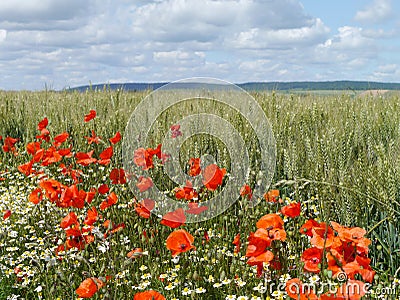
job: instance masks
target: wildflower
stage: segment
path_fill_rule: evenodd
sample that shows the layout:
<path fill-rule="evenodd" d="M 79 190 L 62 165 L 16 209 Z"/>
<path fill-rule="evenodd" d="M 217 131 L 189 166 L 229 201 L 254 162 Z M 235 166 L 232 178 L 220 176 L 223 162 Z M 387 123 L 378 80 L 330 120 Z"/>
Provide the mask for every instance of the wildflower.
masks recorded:
<path fill-rule="evenodd" d="M 103 165 L 107 165 L 111 162 L 111 158 L 113 155 L 113 147 L 111 146 L 105 149 L 99 154 L 99 158 L 100 158 L 97 162 L 98 164 Z"/>
<path fill-rule="evenodd" d="M 155 155 L 160 159 L 162 158 L 161 145 L 160 143 L 157 148 L 154 149 L 150 148 L 146 149 L 142 148 L 140 148 L 134 151 L 134 157 L 133 161 L 137 166 L 142 168 L 142 170 L 147 170 L 154 167 L 153 160 L 153 156 Z"/>
<path fill-rule="evenodd" d="M 188 163 L 189 167 L 189 175 L 193 177 L 194 177 L 200 174 L 201 172 L 201 168 L 200 166 L 201 162 L 200 158 L 190 158 Z"/>
<path fill-rule="evenodd" d="M 314 247 L 310 248 L 309 248 L 304 251 L 301 257 L 301 261 L 305 262 L 304 263 L 304 270 L 314 273 L 319 273 L 320 269 L 319 264 L 321 263 L 323 251 L 321 249 Z"/>
<path fill-rule="evenodd" d="M 199 206 L 199 204 L 195 202 L 190 202 L 192 203 L 188 203 L 188 205 L 189 209 L 184 211 L 189 214 L 196 214 L 196 215 L 200 214 L 205 211 L 209 209 L 208 208 L 207 206 Z"/>
<path fill-rule="evenodd" d="M 160 223 L 164 225 L 168 226 L 172 228 L 176 228 L 180 226 L 186 222 L 186 217 L 182 208 L 179 208 L 174 211 L 170 212 L 169 212 L 163 216 L 163 217 Z"/>
<path fill-rule="evenodd" d="M 84 280 L 77 289 L 76 292 L 77 293 L 79 297 L 86 298 L 90 298 L 100 289 L 104 286 L 104 282 L 97 278 L 93 277 Z"/>
<path fill-rule="evenodd" d="M 189 200 L 196 199 L 198 198 L 198 194 L 194 188 L 193 187 L 192 183 L 188 180 L 187 179 L 186 184 L 182 189 L 182 187 L 178 187 L 174 189 L 175 193 L 175 197 L 178 199 L 182 199 Z"/>
<path fill-rule="evenodd" d="M 100 205 L 100 209 L 103 210 L 108 209 L 106 208 L 110 207 L 118 202 L 118 198 L 116 194 L 113 192 L 107 196 L 106 200 L 103 201 Z"/>
<path fill-rule="evenodd" d="M 234 252 L 235 253 L 239 253 L 240 249 L 240 233 L 238 233 L 235 237 L 232 243 L 233 244 L 236 246 Z"/>
<path fill-rule="evenodd" d="M 182 132 L 180 130 L 180 125 L 178 124 L 174 125 L 173 124 L 170 128 L 171 132 L 171 137 L 173 138 L 177 138 L 177 137 L 182 135 Z"/>
<path fill-rule="evenodd" d="M 144 271 L 148 269 L 148 267 L 144 265 L 142 265 L 139 269 L 139 270 Z"/>
<path fill-rule="evenodd" d="M 140 292 L 135 294 L 133 299 L 136 300 L 165 300 L 165 297 L 158 292 L 153 290 L 149 290 L 149 291 Z"/>
<path fill-rule="evenodd" d="M 198 287 L 200 288 L 196 288 L 195 291 L 197 294 L 206 293 L 206 289 L 202 287 Z"/>
<path fill-rule="evenodd" d="M 171 290 L 175 288 L 176 287 L 172 284 L 170 283 L 164 288 L 167 290 Z"/>
<path fill-rule="evenodd" d="M 169 235 L 166 241 L 167 248 L 170 250 L 173 257 L 183 252 L 185 252 L 195 248 L 192 244 L 194 240 L 194 238 L 191 234 L 186 231 L 182 229 L 173 232 Z"/>
<path fill-rule="evenodd" d="M 119 131 L 114 135 L 115 136 L 109 139 L 110 143 L 114 145 L 118 143 L 121 139 L 121 135 Z"/>
<path fill-rule="evenodd" d="M 192 289 L 191 291 L 188 287 L 186 287 L 182 290 L 182 294 L 185 295 L 190 295 L 192 293 Z"/>
<path fill-rule="evenodd" d="M 84 117 L 84 122 L 88 122 L 96 117 L 96 111 L 94 110 L 90 110 L 90 112 L 86 115 Z"/>
<path fill-rule="evenodd" d="M 150 199 L 144 199 L 139 203 L 135 205 L 135 210 L 138 215 L 144 218 L 149 218 L 151 210 L 153 209 L 155 205 L 155 201 L 154 201 Z"/>
<path fill-rule="evenodd" d="M 152 187 L 153 185 L 152 179 L 150 177 L 146 177 L 140 176 L 136 185 L 140 192 L 144 192 L 145 191 Z"/>
<path fill-rule="evenodd" d="M 206 188 L 211 191 L 213 191 L 217 189 L 221 184 L 222 186 L 223 177 L 224 177 L 226 173 L 226 168 L 220 169 L 216 164 L 212 164 L 207 166 L 203 172 L 203 183 Z"/>
<path fill-rule="evenodd" d="M 125 173 L 124 169 L 120 168 L 119 169 L 115 168 L 110 172 L 110 174 L 109 176 L 112 184 L 124 184 L 127 182 L 126 179 Z"/>
<path fill-rule="evenodd" d="M 240 194 L 243 198 L 244 197 L 247 195 L 248 199 L 251 199 L 252 197 L 252 191 L 249 185 L 246 184 L 242 186 L 240 190 Z"/>
<path fill-rule="evenodd" d="M 141 248 L 134 248 L 134 249 L 127 253 L 127 257 L 130 258 L 134 259 L 137 258 L 141 257 L 143 254 L 143 252 Z"/>
<path fill-rule="evenodd" d="M 264 194 L 264 198 L 266 201 L 267 202 L 277 202 L 277 200 L 279 196 L 279 190 L 272 190 L 268 191 L 268 192 Z"/>
<path fill-rule="evenodd" d="M 298 203 L 292 203 L 283 207 L 282 208 L 281 210 L 282 214 L 288 217 L 293 218 L 299 216 L 301 211 L 301 207 L 300 202 L 296 202 Z"/>
<path fill-rule="evenodd" d="M 101 137 L 97 136 L 94 130 L 91 131 L 91 137 L 87 136 L 83 137 L 87 140 L 88 145 L 91 145 L 92 143 L 99 144 L 101 139 Z"/>

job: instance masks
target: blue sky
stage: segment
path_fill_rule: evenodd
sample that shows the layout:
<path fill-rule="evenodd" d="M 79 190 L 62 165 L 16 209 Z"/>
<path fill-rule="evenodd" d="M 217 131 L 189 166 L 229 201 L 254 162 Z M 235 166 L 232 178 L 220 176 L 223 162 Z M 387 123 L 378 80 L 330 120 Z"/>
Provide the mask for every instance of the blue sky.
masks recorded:
<path fill-rule="evenodd" d="M 400 0 L 337 0 L 333 1 L 309 0 L 89 0 L 1 0 L 0 7 L 0 89 L 13 90 L 40 90 L 46 87 L 57 89 L 95 83 L 172 81 L 185 78 L 201 76 L 212 77 L 238 83 L 252 81 L 296 81 L 357 80 L 400 82 Z"/>

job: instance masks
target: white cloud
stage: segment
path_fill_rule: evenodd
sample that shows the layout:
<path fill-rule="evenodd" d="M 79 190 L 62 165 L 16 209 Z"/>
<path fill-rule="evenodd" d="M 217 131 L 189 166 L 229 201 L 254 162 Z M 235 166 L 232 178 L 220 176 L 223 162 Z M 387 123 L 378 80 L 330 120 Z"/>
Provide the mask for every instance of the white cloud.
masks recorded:
<path fill-rule="evenodd" d="M 0 42 L 2 42 L 6 39 L 7 35 L 7 30 L 1 29 L 0 30 Z"/>
<path fill-rule="evenodd" d="M 391 5 L 391 0 L 374 0 L 371 4 L 362 10 L 358 11 L 355 16 L 354 19 L 357 21 L 365 23 L 380 23 L 386 21 L 391 17 L 393 16 L 393 11 Z"/>
<path fill-rule="evenodd" d="M 297 28 L 271 30 L 265 29 L 265 30 L 258 28 L 252 28 L 247 31 L 241 32 L 235 35 L 232 40 L 227 42 L 227 44 L 236 48 L 253 49 L 266 49 L 270 48 L 272 49 L 276 48 L 277 49 L 297 47 L 307 45 L 317 44 L 322 41 L 324 41 L 328 34 L 329 30 L 320 19 L 315 19 L 313 24 Z"/>
<path fill-rule="evenodd" d="M 186 77 L 199 76 L 219 77 L 234 82 L 261 80 L 302 80 L 346 75 L 363 68 L 378 58 L 378 51 L 383 48 L 376 39 L 383 38 L 390 39 L 396 37 L 397 31 L 386 27 L 369 29 L 346 26 L 330 29 L 324 19 L 309 15 L 299 0 L 138 0 L 18 0 L 1 0 L 0 5 L 0 75 L 3 79 L 1 87 L 14 88 L 43 88 L 45 82 L 58 88 L 92 83 L 126 81 L 171 81 Z M 376 66 L 376 72 L 384 72 Z"/>

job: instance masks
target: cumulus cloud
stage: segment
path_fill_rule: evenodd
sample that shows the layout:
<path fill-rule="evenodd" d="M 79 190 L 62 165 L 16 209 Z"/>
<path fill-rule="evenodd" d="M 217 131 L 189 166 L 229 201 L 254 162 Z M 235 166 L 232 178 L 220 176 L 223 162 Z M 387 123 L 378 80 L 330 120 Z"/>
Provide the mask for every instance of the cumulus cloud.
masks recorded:
<path fill-rule="evenodd" d="M 363 9 L 357 12 L 354 18 L 357 21 L 365 23 L 380 23 L 386 21 L 391 17 L 393 16 L 393 13 L 391 0 L 374 0 L 370 5 Z"/>
<path fill-rule="evenodd" d="M 377 37 L 389 38 L 398 33 L 393 31 L 345 26 L 338 28 L 329 28 L 322 17 L 310 16 L 299 0 L 133 0 L 22 0 L 16 1 L 0 1 L 0 75 L 4 79 L 0 88 L 17 89 L 27 88 L 32 89 L 43 88 L 44 83 L 57 89 L 91 83 L 127 81 L 168 81 L 193 76 L 213 76 L 236 82 L 260 80 L 292 80 L 321 78 L 337 75 L 336 68 L 342 67 L 348 70 L 365 66 L 369 60 L 377 58 Z M 390 1 L 383 1 L 390 6 Z M 388 15 L 383 11 L 382 16 Z"/>

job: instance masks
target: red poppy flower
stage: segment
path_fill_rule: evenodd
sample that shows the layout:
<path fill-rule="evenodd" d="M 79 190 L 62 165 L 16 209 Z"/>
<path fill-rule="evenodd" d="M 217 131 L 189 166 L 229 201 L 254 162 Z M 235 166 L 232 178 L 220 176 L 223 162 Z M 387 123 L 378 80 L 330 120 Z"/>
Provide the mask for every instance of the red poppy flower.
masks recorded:
<path fill-rule="evenodd" d="M 85 115 L 84 118 L 84 122 L 88 122 L 96 117 L 96 111 L 94 110 L 90 110 L 89 114 Z"/>
<path fill-rule="evenodd" d="M 178 199 L 182 199 L 191 200 L 195 198 L 197 199 L 198 198 L 198 194 L 194 188 L 193 190 L 193 186 L 192 183 L 190 181 L 186 181 L 186 186 L 182 188 L 175 188 L 175 197 Z"/>
<path fill-rule="evenodd" d="M 17 154 L 15 145 L 19 140 L 18 138 L 6 137 L 4 140 L 3 151 L 6 152 L 13 152 L 14 156 L 15 155 Z"/>
<path fill-rule="evenodd" d="M 143 192 L 147 190 L 153 186 L 153 183 L 151 178 L 150 177 L 146 177 L 140 176 L 138 180 L 139 180 L 137 184 L 136 185 L 140 192 Z"/>
<path fill-rule="evenodd" d="M 139 203 L 135 205 L 135 210 L 139 216 L 143 217 L 144 218 L 149 218 L 151 213 L 151 211 L 154 207 L 156 202 L 150 199 L 144 199 Z"/>
<path fill-rule="evenodd" d="M 77 160 L 76 159 L 76 163 L 81 165 L 84 166 L 88 166 L 88 165 L 96 162 L 97 160 L 97 159 L 92 157 L 94 150 L 91 151 L 87 153 L 81 152 L 76 153 L 75 156 Z"/>
<path fill-rule="evenodd" d="M 173 138 L 177 138 L 178 136 L 182 136 L 182 132 L 180 130 L 180 125 L 178 124 L 174 125 L 173 124 L 170 128 L 171 132 L 171 137 Z"/>
<path fill-rule="evenodd" d="M 257 273 L 258 277 L 261 277 L 264 263 L 265 264 L 269 264 L 274 258 L 274 256 L 272 252 L 268 250 L 264 251 L 260 254 L 256 256 L 251 256 L 246 263 L 252 266 L 257 266 Z"/>
<path fill-rule="evenodd" d="M 199 204 L 194 202 L 189 202 L 188 205 L 189 209 L 184 211 L 189 214 L 196 214 L 196 215 L 200 214 L 205 211 L 209 209 L 208 208 L 207 206 L 199 206 Z"/>
<path fill-rule="evenodd" d="M 283 215 L 293 218 L 299 216 L 301 211 L 301 207 L 300 202 L 296 202 L 298 203 L 292 203 L 286 206 L 282 207 L 281 211 Z"/>
<path fill-rule="evenodd" d="M 260 220 L 256 223 L 256 227 L 258 228 L 271 229 L 275 228 L 282 229 L 283 227 L 284 222 L 283 221 L 279 215 L 272 213 L 274 214 L 269 214 L 265 215 L 259 219 Z"/>
<path fill-rule="evenodd" d="M 265 249 L 271 245 L 272 240 L 263 239 L 255 236 L 253 232 L 251 232 L 248 238 L 248 245 L 247 247 L 245 256 L 248 257 L 257 256 L 261 254 L 265 251 Z"/>
<path fill-rule="evenodd" d="M 100 209 L 103 210 L 104 210 L 109 207 L 117 203 L 118 202 L 118 198 L 116 194 L 113 192 L 106 198 L 107 199 L 100 204 Z"/>
<path fill-rule="evenodd" d="M 71 158 L 73 155 L 71 151 L 72 147 L 72 146 L 69 148 L 60 149 L 57 151 L 59 155 L 64 157 Z"/>
<path fill-rule="evenodd" d="M 34 155 L 37 151 L 41 149 L 41 143 L 39 142 L 30 142 L 32 143 L 28 143 L 26 147 L 28 153 L 32 155 Z"/>
<path fill-rule="evenodd" d="M 3 220 L 5 220 L 11 216 L 11 210 L 7 210 L 9 209 L 5 210 L 3 216 Z"/>
<path fill-rule="evenodd" d="M 24 174 L 24 175 L 28 176 L 33 173 L 34 173 L 34 171 L 32 167 L 34 162 L 33 158 L 32 160 L 24 164 L 18 166 L 19 173 L 20 172 Z"/>
<path fill-rule="evenodd" d="M 335 236 L 335 234 L 333 230 L 330 226 L 323 222 L 322 221 L 318 227 L 316 227 L 312 228 L 312 232 L 313 234 L 310 243 L 314 246 L 321 249 L 326 248 L 336 248 L 341 246 L 342 244 L 339 237 Z"/>
<path fill-rule="evenodd" d="M 40 131 L 41 131 L 47 127 L 48 125 L 48 118 L 46 117 L 38 123 L 37 129 Z"/>
<path fill-rule="evenodd" d="M 59 197 L 65 188 L 65 186 L 59 182 L 53 179 L 49 179 L 47 180 L 42 180 L 39 184 L 40 187 L 45 190 L 45 194 L 48 199 L 52 202 L 55 202 L 59 200 Z"/>
<path fill-rule="evenodd" d="M 87 141 L 89 145 L 93 143 L 98 144 L 100 143 L 101 137 L 100 137 L 96 135 L 94 130 L 92 130 L 91 133 L 92 135 L 89 137 L 84 136 Z"/>
<path fill-rule="evenodd" d="M 85 202 L 89 203 L 90 205 L 93 200 L 97 192 L 95 188 L 90 188 L 92 189 L 88 192 L 86 194 Z"/>
<path fill-rule="evenodd" d="M 240 194 L 243 198 L 244 197 L 247 195 L 248 199 L 251 199 L 252 197 L 252 191 L 249 185 L 246 184 L 242 186 L 240 190 Z"/>
<path fill-rule="evenodd" d="M 123 168 L 118 169 L 114 168 L 110 173 L 110 177 L 112 184 L 124 184 L 127 182 L 126 179 L 125 172 Z"/>
<path fill-rule="evenodd" d="M 129 252 L 127 253 L 127 257 L 130 258 L 134 259 L 139 258 L 143 255 L 143 251 L 142 248 L 135 248 L 133 249 Z"/>
<path fill-rule="evenodd" d="M 374 277 L 376 273 L 371 267 L 370 265 L 371 259 L 369 258 L 364 257 L 360 256 L 356 256 L 356 262 L 359 264 L 360 268 L 358 271 L 364 281 L 371 283 L 374 279 Z"/>
<path fill-rule="evenodd" d="M 320 224 L 316 221 L 312 219 L 309 219 L 303 224 L 299 231 L 301 234 L 305 234 L 311 237 L 312 237 L 312 228 L 317 227 L 319 227 Z"/>
<path fill-rule="evenodd" d="M 99 218 L 98 212 L 94 206 L 87 211 L 87 215 L 84 221 L 84 225 L 85 224 L 89 226 L 93 225 Z"/>
<path fill-rule="evenodd" d="M 370 240 L 364 237 L 366 233 L 367 233 L 365 229 L 358 227 L 351 227 L 353 228 L 344 227 L 337 223 L 332 221 L 331 224 L 333 228 L 338 234 L 340 240 L 346 243 L 352 243 L 358 247 L 363 252 L 367 253 L 368 251 L 368 247 L 371 242 Z"/>
<path fill-rule="evenodd" d="M 47 166 L 57 162 L 61 161 L 62 157 L 54 146 L 53 146 L 45 150 L 45 151 L 42 157 L 42 161 L 43 160 L 41 164 L 43 166 Z"/>
<path fill-rule="evenodd" d="M 203 172 L 203 183 L 208 190 L 213 191 L 217 189 L 221 184 L 222 186 L 223 177 L 224 177 L 226 173 L 226 168 L 220 169 L 216 164 L 212 164 L 207 166 Z"/>
<path fill-rule="evenodd" d="M 190 158 L 188 164 L 190 169 L 189 170 L 189 175 L 193 177 L 194 177 L 200 174 L 201 173 L 201 169 L 200 164 L 201 163 L 200 158 Z"/>
<path fill-rule="evenodd" d="M 152 290 L 147 291 L 141 292 L 135 294 L 134 296 L 134 300 L 165 300 L 165 297 L 161 294 L 156 291 Z"/>
<path fill-rule="evenodd" d="M 114 145 L 118 143 L 121 139 L 121 135 L 119 131 L 117 132 L 116 132 L 115 136 L 109 139 L 109 141 L 112 142 L 110 143 Z"/>
<path fill-rule="evenodd" d="M 99 162 L 97 163 L 103 165 L 107 165 L 111 162 L 111 158 L 113 155 L 113 147 L 111 146 L 107 148 L 102 152 L 101 152 L 99 156 L 100 160 L 96 161 Z"/>
<path fill-rule="evenodd" d="M 45 128 L 41 130 L 41 134 L 36 136 L 37 139 L 40 139 L 46 142 L 49 142 L 50 140 L 50 132 Z"/>
<path fill-rule="evenodd" d="M 179 208 L 174 211 L 166 213 L 163 217 L 160 223 L 164 225 L 168 226 L 172 228 L 176 228 L 180 226 L 186 222 L 186 217 L 182 208 Z"/>
<path fill-rule="evenodd" d="M 277 198 L 278 199 L 280 194 L 279 190 L 278 190 L 274 189 L 276 190 L 271 190 L 264 194 L 264 198 L 266 201 L 267 202 L 277 202 Z"/>
<path fill-rule="evenodd" d="M 103 184 L 98 188 L 98 192 L 103 195 L 109 192 L 110 189 L 109 188 L 107 184 Z"/>
<path fill-rule="evenodd" d="M 285 241 L 286 239 L 286 232 L 284 229 L 280 228 L 273 228 L 269 229 L 259 228 L 254 234 L 254 236 L 265 240 L 268 241 L 276 240 Z"/>
<path fill-rule="evenodd" d="M 207 242 L 211 239 L 210 238 L 207 231 L 205 229 L 203 236 L 204 239 L 202 243 L 204 244 L 204 241 Z"/>
<path fill-rule="evenodd" d="M 70 207 L 70 206 L 78 208 L 83 208 L 85 204 L 86 194 L 86 192 L 82 190 L 79 190 L 76 184 L 66 187 L 63 191 L 57 204 L 57 206 L 62 207 Z"/>
<path fill-rule="evenodd" d="M 311 247 L 313 248 L 309 248 L 304 251 L 301 257 L 301 261 L 304 262 L 304 270 L 314 273 L 319 273 L 320 269 L 319 264 L 320 264 L 322 260 L 322 256 L 323 252 L 322 249 L 317 248 L 315 247 Z"/>
<path fill-rule="evenodd" d="M 41 188 L 36 188 L 30 193 L 29 197 L 29 201 L 36 205 L 37 204 L 41 201 L 43 197 L 42 190 Z"/>
<path fill-rule="evenodd" d="M 69 135 L 67 132 L 64 132 L 54 137 L 54 144 L 53 144 L 56 148 L 60 147 L 62 143 L 66 141 L 68 139 Z"/>
<path fill-rule="evenodd" d="M 80 298 L 90 298 L 100 289 L 104 286 L 104 282 L 98 278 L 92 277 L 84 280 L 76 290 L 76 292 Z"/>
<path fill-rule="evenodd" d="M 134 162 L 138 167 L 142 167 L 143 170 L 147 170 L 154 167 L 153 160 L 153 156 L 156 155 L 160 160 L 162 157 L 161 149 L 161 145 L 160 143 L 156 149 L 148 148 L 149 149 L 140 148 L 134 151 Z"/>
<path fill-rule="evenodd" d="M 117 225 L 113 223 L 112 226 L 113 227 L 104 234 L 104 238 L 106 238 L 111 234 L 113 234 L 122 230 L 126 227 L 124 223 L 117 224 Z"/>
<path fill-rule="evenodd" d="M 63 218 L 60 224 L 60 227 L 63 229 L 70 227 L 71 227 L 74 225 L 79 227 L 79 223 L 76 215 L 74 212 L 70 212 L 68 215 Z"/>
<path fill-rule="evenodd" d="M 173 232 L 169 235 L 166 241 L 166 245 L 167 247 L 171 252 L 172 256 L 175 256 L 195 248 L 192 244 L 194 241 L 194 237 L 184 229 L 180 229 Z"/>
<path fill-rule="evenodd" d="M 240 241 L 240 233 L 238 233 L 235 237 L 232 243 L 233 244 L 236 246 L 234 252 L 235 253 L 239 253 L 241 244 Z"/>

